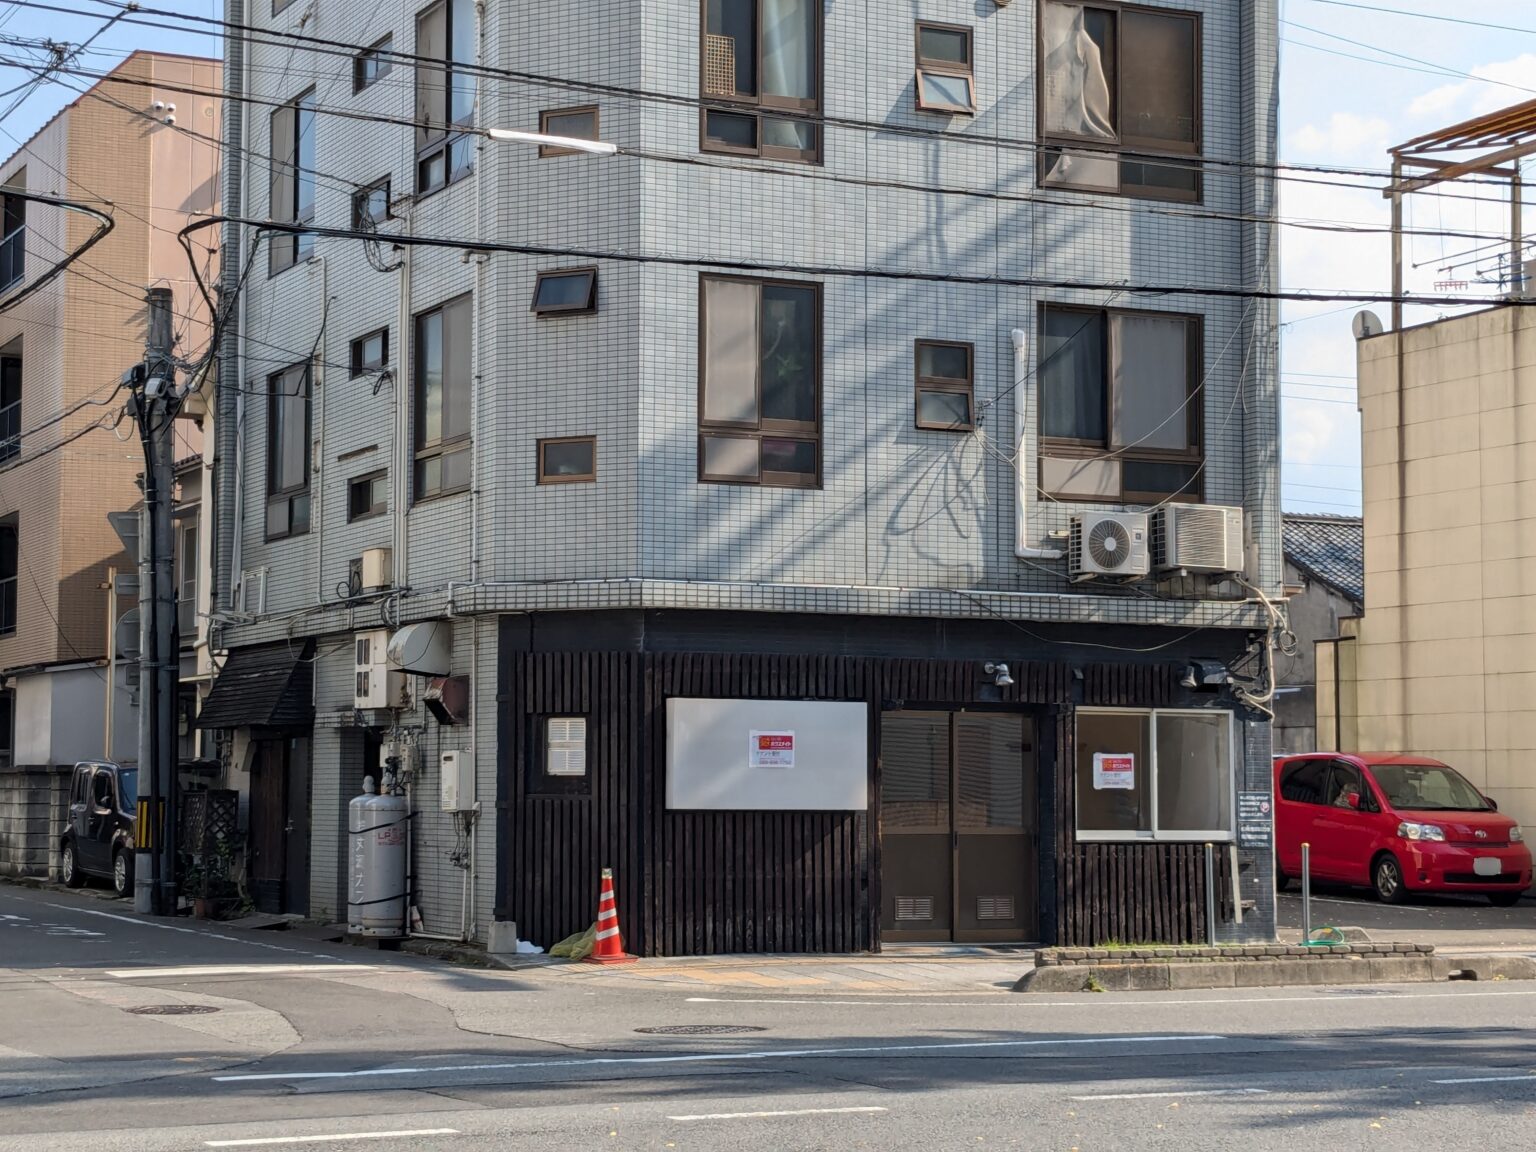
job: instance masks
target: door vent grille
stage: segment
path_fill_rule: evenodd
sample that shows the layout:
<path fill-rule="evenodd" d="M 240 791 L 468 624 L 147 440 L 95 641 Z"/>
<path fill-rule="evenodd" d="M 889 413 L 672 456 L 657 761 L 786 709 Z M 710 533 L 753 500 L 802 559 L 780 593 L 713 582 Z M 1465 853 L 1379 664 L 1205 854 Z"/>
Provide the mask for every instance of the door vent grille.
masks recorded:
<path fill-rule="evenodd" d="M 895 903 L 895 920 L 900 921 L 931 921 L 933 917 L 933 899 L 929 897 L 914 898 L 910 897 L 897 897 Z"/>
<path fill-rule="evenodd" d="M 1012 920 L 1015 916 L 1015 905 L 1013 896 L 983 896 L 977 898 L 976 915 L 977 920 Z"/>

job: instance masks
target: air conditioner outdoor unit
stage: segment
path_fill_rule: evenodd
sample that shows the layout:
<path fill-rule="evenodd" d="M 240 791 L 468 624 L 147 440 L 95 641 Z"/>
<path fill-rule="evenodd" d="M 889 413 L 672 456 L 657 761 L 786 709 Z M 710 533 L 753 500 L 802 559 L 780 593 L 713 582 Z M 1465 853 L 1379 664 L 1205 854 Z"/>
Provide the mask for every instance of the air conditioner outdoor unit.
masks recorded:
<path fill-rule="evenodd" d="M 1141 513 L 1093 513 L 1075 516 L 1072 521 L 1068 546 L 1068 562 L 1071 576 L 1143 576 L 1149 573 L 1148 539 L 1148 517 Z"/>
<path fill-rule="evenodd" d="M 1177 503 L 1165 505 L 1151 514 L 1151 548 L 1153 565 L 1159 572 L 1180 571 L 1195 573 L 1241 573 L 1245 568 L 1244 515 L 1242 508 L 1228 506 Z"/>
<path fill-rule="evenodd" d="M 354 634 L 355 673 L 354 708 L 361 709 L 400 708 L 407 706 L 405 673 L 389 668 L 387 658 L 388 631 L 382 628 Z"/>
<path fill-rule="evenodd" d="M 392 584 L 392 549 L 381 547 L 364 550 L 360 559 L 360 583 L 363 594 L 389 589 Z"/>

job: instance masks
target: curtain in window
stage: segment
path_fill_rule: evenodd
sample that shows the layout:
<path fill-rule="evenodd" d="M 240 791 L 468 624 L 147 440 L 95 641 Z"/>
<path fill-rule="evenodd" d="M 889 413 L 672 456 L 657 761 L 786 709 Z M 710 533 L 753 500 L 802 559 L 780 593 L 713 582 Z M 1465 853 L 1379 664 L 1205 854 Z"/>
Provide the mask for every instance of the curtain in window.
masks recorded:
<path fill-rule="evenodd" d="M 303 488 L 307 482 L 308 402 L 307 373 L 305 366 L 295 366 L 274 379 L 273 428 L 275 447 L 271 488 L 274 493 Z"/>
<path fill-rule="evenodd" d="M 799 101 L 812 101 L 816 96 L 814 76 L 817 9 L 813 0 L 762 0 L 763 50 L 763 94 Z"/>
<path fill-rule="evenodd" d="M 1049 3 L 1044 6 L 1042 20 L 1044 51 L 1043 101 L 1046 131 L 1111 140 L 1115 138 L 1110 89 L 1102 44 L 1091 36 L 1085 22 L 1085 9 L 1078 4 Z"/>
<path fill-rule="evenodd" d="M 472 316 L 469 298 L 464 298 L 444 307 L 442 311 L 442 370 L 443 384 L 442 439 L 449 440 L 470 435 L 471 363 L 471 334 Z"/>
<path fill-rule="evenodd" d="M 423 147 L 446 134 L 443 126 L 447 119 L 446 69 L 443 65 L 420 62 L 427 60 L 445 60 L 447 56 L 447 4 L 440 3 L 417 16 L 414 52 L 421 60 L 415 64 L 415 118 L 417 122 L 417 147 Z"/>
<path fill-rule="evenodd" d="M 1104 377 L 1104 317 L 1099 313 L 1047 309 L 1045 314 L 1039 374 L 1041 403 L 1040 426 L 1042 436 L 1099 442 L 1106 440 L 1106 418 Z"/>
<path fill-rule="evenodd" d="M 704 388 L 702 419 L 707 422 L 743 423 L 756 426 L 757 421 L 757 377 L 759 357 L 759 287 L 753 283 L 725 280 L 707 280 L 704 284 L 705 295 Z"/>
<path fill-rule="evenodd" d="M 1187 359 L 1188 322 L 1182 318 L 1116 314 L 1112 318 L 1113 443 L 1117 447 L 1133 445 L 1138 447 L 1183 450 L 1189 446 L 1187 407 L 1182 408 L 1190 392 Z"/>
<path fill-rule="evenodd" d="M 454 65 L 473 65 L 476 59 L 474 7 L 471 0 L 450 0 L 452 8 L 449 24 L 451 37 L 450 58 Z M 454 68 L 451 75 L 450 118 L 454 125 L 473 124 L 477 82 L 474 74 L 466 69 Z"/>

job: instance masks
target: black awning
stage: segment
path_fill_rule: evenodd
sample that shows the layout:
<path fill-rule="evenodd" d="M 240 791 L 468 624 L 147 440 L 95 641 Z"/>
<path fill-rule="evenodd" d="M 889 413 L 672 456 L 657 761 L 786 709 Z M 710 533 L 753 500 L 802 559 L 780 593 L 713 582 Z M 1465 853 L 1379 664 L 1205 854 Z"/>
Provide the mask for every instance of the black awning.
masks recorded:
<path fill-rule="evenodd" d="M 313 644 L 284 644 L 230 650 L 197 719 L 196 726 L 201 729 L 224 729 L 244 727 L 307 728 L 313 724 Z"/>

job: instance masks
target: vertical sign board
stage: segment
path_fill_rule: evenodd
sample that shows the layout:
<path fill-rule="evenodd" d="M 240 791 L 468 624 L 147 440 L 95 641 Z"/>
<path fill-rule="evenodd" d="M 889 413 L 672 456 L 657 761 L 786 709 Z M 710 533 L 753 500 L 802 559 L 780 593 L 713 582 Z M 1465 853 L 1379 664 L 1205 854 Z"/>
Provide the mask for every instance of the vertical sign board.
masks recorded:
<path fill-rule="evenodd" d="M 1238 846 L 1245 848 L 1268 848 L 1271 842 L 1273 821 L 1271 793 L 1265 791 L 1244 791 L 1238 793 Z"/>
<path fill-rule="evenodd" d="M 666 805 L 669 809 L 842 811 L 867 809 L 869 768 L 867 703 L 847 702 L 674 698 L 667 701 Z"/>

